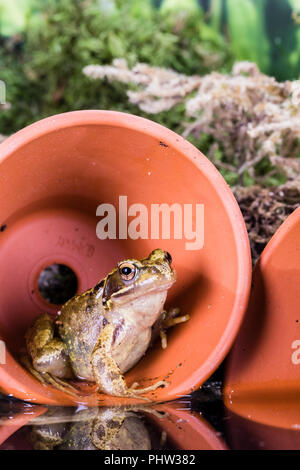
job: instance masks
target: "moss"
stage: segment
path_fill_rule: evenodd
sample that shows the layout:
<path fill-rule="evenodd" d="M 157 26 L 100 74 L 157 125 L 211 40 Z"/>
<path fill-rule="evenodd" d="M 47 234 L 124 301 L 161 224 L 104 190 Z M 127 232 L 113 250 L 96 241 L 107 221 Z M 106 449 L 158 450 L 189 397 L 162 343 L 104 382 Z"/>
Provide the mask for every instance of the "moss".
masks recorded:
<path fill-rule="evenodd" d="M 225 71 L 231 64 L 232 58 L 225 41 L 204 22 L 201 10 L 183 14 L 179 12 L 167 13 L 150 7 L 146 9 L 136 8 L 136 0 L 118 1 L 114 9 L 108 11 L 101 9 L 101 3 L 96 0 L 45 0 L 43 10 L 40 15 L 35 15 L 22 36 L 3 41 L 0 47 L 0 79 L 5 81 L 7 88 L 7 99 L 11 104 L 11 109 L 0 114 L 0 127 L 1 133 L 9 134 L 36 120 L 54 114 L 73 110 L 98 108 L 118 110 L 145 115 L 139 111 L 137 107 L 127 102 L 124 84 L 108 83 L 93 83 L 82 74 L 83 67 L 91 63 L 108 64 L 115 58 L 122 57 L 131 65 L 137 62 L 144 62 L 154 65 L 169 67 L 187 74 L 204 74 L 215 68 Z M 178 132 L 178 123 L 182 122 L 183 108 L 179 106 L 170 113 L 160 113 L 153 119 Z"/>

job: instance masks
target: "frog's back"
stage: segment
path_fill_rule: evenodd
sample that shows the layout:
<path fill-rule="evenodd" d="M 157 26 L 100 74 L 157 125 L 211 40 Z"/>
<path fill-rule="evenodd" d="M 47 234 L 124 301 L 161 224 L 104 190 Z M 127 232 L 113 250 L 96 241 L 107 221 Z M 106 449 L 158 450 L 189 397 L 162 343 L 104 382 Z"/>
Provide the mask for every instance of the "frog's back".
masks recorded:
<path fill-rule="evenodd" d="M 74 297 L 64 304 L 61 311 L 60 320 L 59 334 L 66 346 L 69 356 L 74 374 L 79 378 L 90 380 L 94 381 L 91 363 L 91 355 L 94 349 L 100 334 L 106 323 L 106 320 L 103 314 L 102 295 L 95 295 L 95 288 L 89 290 L 82 294 Z"/>

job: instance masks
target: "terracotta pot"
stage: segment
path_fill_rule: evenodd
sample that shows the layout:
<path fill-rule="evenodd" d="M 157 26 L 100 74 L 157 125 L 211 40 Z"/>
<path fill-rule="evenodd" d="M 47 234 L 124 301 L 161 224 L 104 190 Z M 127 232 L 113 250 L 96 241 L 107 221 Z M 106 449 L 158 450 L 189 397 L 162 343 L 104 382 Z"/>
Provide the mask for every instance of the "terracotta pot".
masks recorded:
<path fill-rule="evenodd" d="M 263 252 L 255 269 L 253 279 L 253 288 L 246 317 L 228 361 L 228 368 L 226 376 L 225 394 L 227 406 L 234 411 L 240 408 L 239 400 L 266 402 L 270 400 L 285 401 L 299 403 L 300 381 L 300 317 L 299 302 L 300 268 L 300 207 L 285 221 L 270 241 Z M 290 413 L 285 413 L 287 419 Z"/>
<path fill-rule="evenodd" d="M 286 446 L 288 446 L 289 436 L 298 436 L 298 449 L 300 449 L 300 428 L 299 424 L 300 420 L 300 403 L 299 398 L 292 399 L 287 395 L 278 396 L 269 394 L 259 396 L 253 396 L 250 392 L 247 397 L 243 396 L 234 397 L 231 403 L 226 402 L 227 408 L 227 415 L 230 417 L 227 423 L 231 433 L 238 434 L 238 427 L 234 424 L 235 417 L 240 417 L 242 422 L 244 418 L 245 427 L 251 427 L 255 430 L 255 423 L 258 429 L 263 429 L 263 426 L 270 430 L 273 428 L 277 430 L 276 435 L 281 429 L 282 437 L 286 435 Z M 279 442 L 278 448 L 281 447 Z M 230 419 L 233 418 L 233 423 Z M 284 445 L 282 440 L 281 445 Z"/>
<path fill-rule="evenodd" d="M 258 400 L 244 399 L 234 403 L 234 412 L 228 409 L 226 415 L 226 435 L 227 441 L 231 450 L 300 450 L 300 431 L 299 427 L 300 407 L 299 401 L 290 401 L 285 398 L 272 400 L 271 397 L 265 397 Z"/>
<path fill-rule="evenodd" d="M 182 311 L 191 315 L 191 320 L 170 330 L 168 347 L 163 351 L 158 343 L 126 377 L 128 384 L 135 381 L 147 383 L 168 376 L 169 386 L 159 390 L 150 398 L 155 401 L 170 400 L 191 392 L 210 376 L 227 354 L 241 324 L 248 298 L 251 270 L 249 246 L 243 219 L 233 195 L 221 176 L 210 162 L 194 147 L 176 134 L 150 121 L 126 114 L 106 111 L 79 111 L 51 117 L 30 126 L 14 135 L 1 144 L 0 175 L 1 200 L 0 215 L 0 283 L 0 334 L 8 349 L 6 365 L 0 366 L 0 389 L 24 400 L 48 404 L 70 404 L 75 401 L 96 404 L 100 400 L 107 405 L 125 401 L 95 394 L 77 399 L 39 383 L 21 367 L 17 359 L 20 348 L 24 343 L 24 332 L 35 316 L 43 311 L 56 312 L 60 307 L 46 302 L 39 292 L 37 280 L 44 267 L 57 263 L 69 266 L 77 276 L 79 293 L 91 287 L 122 259 L 130 257 L 145 257 L 153 248 L 161 247 L 172 254 L 179 278 L 168 294 L 168 305 L 181 307 Z M 204 248 L 196 250 L 186 250 L 187 239 L 130 239 L 100 240 L 96 235 L 96 226 L 100 219 L 96 214 L 96 208 L 103 203 L 113 204 L 118 209 L 119 195 L 128 196 L 128 205 L 135 203 L 144 204 L 150 212 L 150 206 L 155 203 L 204 204 Z"/>

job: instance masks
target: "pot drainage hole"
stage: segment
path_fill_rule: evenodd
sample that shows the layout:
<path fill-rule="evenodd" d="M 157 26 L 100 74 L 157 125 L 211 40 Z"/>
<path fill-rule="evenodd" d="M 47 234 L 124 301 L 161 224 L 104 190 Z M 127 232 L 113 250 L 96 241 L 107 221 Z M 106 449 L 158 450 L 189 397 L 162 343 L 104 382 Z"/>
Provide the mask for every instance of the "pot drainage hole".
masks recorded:
<path fill-rule="evenodd" d="M 78 280 L 73 270 L 68 266 L 61 264 L 52 264 L 44 269 L 40 274 L 38 280 L 38 288 L 40 293 L 45 300 L 52 304 L 59 305 L 64 303 L 76 294 L 78 287 Z"/>

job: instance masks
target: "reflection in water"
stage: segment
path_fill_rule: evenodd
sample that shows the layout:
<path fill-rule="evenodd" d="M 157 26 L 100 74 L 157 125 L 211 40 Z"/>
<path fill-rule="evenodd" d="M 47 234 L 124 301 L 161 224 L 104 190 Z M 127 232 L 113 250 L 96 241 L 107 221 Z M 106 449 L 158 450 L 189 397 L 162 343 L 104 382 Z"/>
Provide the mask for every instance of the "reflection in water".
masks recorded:
<path fill-rule="evenodd" d="M 26 404 L 18 401 L 0 400 L 0 449 L 63 449 L 156 450 L 189 449 L 193 450 L 212 449 L 254 450 L 259 449 L 300 449 L 300 402 L 289 400 L 263 399 L 239 400 L 231 401 L 230 408 L 224 413 L 219 387 L 214 387 L 213 392 L 204 387 L 193 396 L 191 401 L 187 399 L 161 405 L 112 408 L 87 408 L 49 407 Z M 191 408 L 198 411 L 191 412 Z"/>
<path fill-rule="evenodd" d="M 27 449 L 112 450 L 168 450 L 179 449 L 188 450 L 217 449 L 224 450 L 226 446 L 219 433 L 201 416 L 201 412 L 192 412 L 190 399 L 182 399 L 175 402 L 158 405 L 140 405 L 134 406 L 89 408 L 49 407 L 34 405 L 26 405 L 20 402 L 16 402 L 0 411 L 0 449 Z"/>
<path fill-rule="evenodd" d="M 141 408 L 92 408 L 73 411 L 69 409 L 55 408 L 57 409 L 49 409 L 44 416 L 34 419 L 34 423 L 31 421 L 31 429 L 29 433 L 29 439 L 34 449 L 89 450 L 152 450 L 152 442 L 157 441 L 157 436 L 151 436 L 151 431 L 146 424 L 144 417 L 149 411 Z M 159 414 L 157 411 L 158 418 L 163 418 Z M 150 410 L 153 414 L 155 410 Z"/>
<path fill-rule="evenodd" d="M 164 450 L 181 449 L 185 450 L 224 449 L 242 450 L 269 449 L 300 449 L 300 401 L 286 391 L 284 396 L 248 394 L 239 399 L 233 395 L 230 400 L 226 399 L 224 408 L 221 391 L 222 383 L 219 376 L 215 374 L 214 379 L 205 384 L 191 396 L 166 404 L 129 407 L 74 408 L 68 407 L 49 407 L 29 404 L 0 395 L 0 449 L 85 449 Z"/>
<path fill-rule="evenodd" d="M 263 396 L 259 394 L 250 396 L 250 392 L 247 397 L 242 397 L 236 398 L 227 403 L 228 408 L 227 415 L 227 436 L 230 448 L 238 450 L 256 450 L 260 449 L 269 450 L 300 450 L 300 401 L 289 398 L 288 393 L 279 397 L 274 394 L 271 396 L 267 394 Z"/>
<path fill-rule="evenodd" d="M 233 413 L 229 412 L 229 420 L 228 439 L 231 449 L 236 450 L 300 450 L 300 431 L 296 429 L 287 429 L 279 427 L 271 426 L 255 422 L 249 419 L 243 418 Z"/>
<path fill-rule="evenodd" d="M 150 415 L 154 415 L 158 421 L 165 419 L 166 414 L 147 407 L 84 408 L 54 407 L 44 407 L 32 406 L 31 409 L 44 409 L 43 413 L 38 416 L 31 416 L 25 426 L 17 431 L 8 442 L 6 441 L 1 447 L 2 449 L 13 448 L 20 448 L 42 450 L 144 450 L 173 448 L 165 433 L 147 419 Z M 0 421 L 2 429 L 11 427 L 12 421 L 24 416 L 25 409 L 21 410 L 17 409 Z"/>

